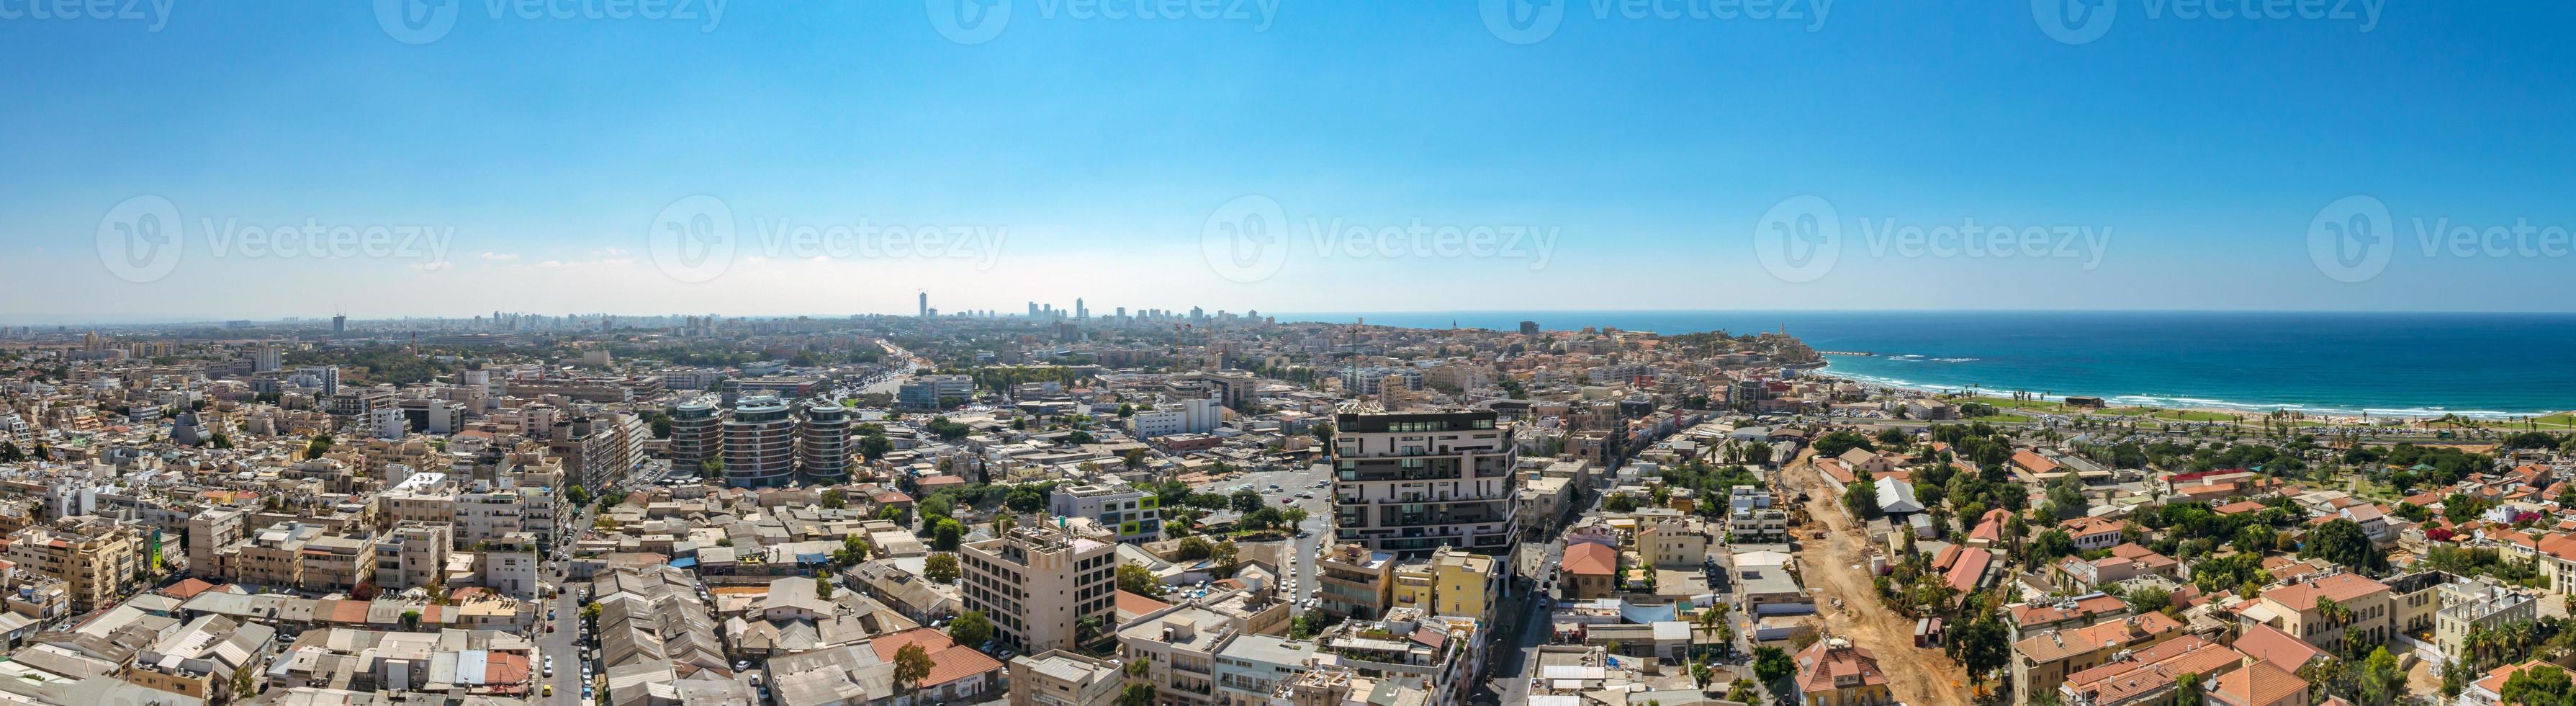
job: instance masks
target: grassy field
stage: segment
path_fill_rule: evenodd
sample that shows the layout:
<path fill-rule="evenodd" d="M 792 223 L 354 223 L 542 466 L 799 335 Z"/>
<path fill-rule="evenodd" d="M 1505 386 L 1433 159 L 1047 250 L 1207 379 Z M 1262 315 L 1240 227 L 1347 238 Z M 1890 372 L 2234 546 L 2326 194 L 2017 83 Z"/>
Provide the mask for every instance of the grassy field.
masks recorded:
<path fill-rule="evenodd" d="M 2533 418 L 2527 422 L 2520 420 L 2480 420 L 2475 423 L 2482 427 L 2505 430 L 2559 430 L 2576 429 L 2576 414 L 2562 413 Z"/>
<path fill-rule="evenodd" d="M 2048 412 L 2063 412 L 2068 411 L 2065 403 L 2045 400 L 2017 400 L 2005 397 L 1979 396 L 1970 398 L 1966 397 L 1956 399 L 1955 402 L 1969 402 L 1982 403 L 2005 409 L 2030 410 Z"/>
<path fill-rule="evenodd" d="M 1996 422 L 2003 423 L 2020 423 L 2033 421 L 2033 417 L 2026 415 L 2008 412 L 1998 412 L 1997 414 L 1968 417 L 1964 418 L 1970 421 Z"/>
<path fill-rule="evenodd" d="M 2201 411 L 2177 410 L 2165 410 L 2157 412 L 2154 416 L 2159 419 L 2193 422 L 2222 422 L 2231 420 L 2235 417 L 2225 413 Z"/>

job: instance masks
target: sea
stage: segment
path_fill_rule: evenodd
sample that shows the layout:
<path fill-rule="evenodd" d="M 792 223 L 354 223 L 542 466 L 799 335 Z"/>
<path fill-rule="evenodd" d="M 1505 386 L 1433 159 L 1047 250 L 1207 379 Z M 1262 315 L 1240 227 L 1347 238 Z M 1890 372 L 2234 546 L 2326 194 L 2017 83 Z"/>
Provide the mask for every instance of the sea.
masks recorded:
<path fill-rule="evenodd" d="M 2101 397 L 2116 405 L 2298 411 L 2316 414 L 2425 417 L 2453 414 L 2491 419 L 2548 414 L 2576 408 L 2576 314 L 2482 313 L 2051 311 L 1589 311 L 1557 310 L 1279 314 L 1280 321 L 1355 322 L 1420 328 L 1465 327 L 1514 331 L 1523 320 L 1553 331 L 1605 327 L 1670 334 L 1710 331 L 1738 334 L 1785 331 L 1818 350 L 1869 353 L 1825 356 L 1828 374 L 1891 386 L 1941 391 L 2026 392 L 2054 399 L 2070 395 Z"/>

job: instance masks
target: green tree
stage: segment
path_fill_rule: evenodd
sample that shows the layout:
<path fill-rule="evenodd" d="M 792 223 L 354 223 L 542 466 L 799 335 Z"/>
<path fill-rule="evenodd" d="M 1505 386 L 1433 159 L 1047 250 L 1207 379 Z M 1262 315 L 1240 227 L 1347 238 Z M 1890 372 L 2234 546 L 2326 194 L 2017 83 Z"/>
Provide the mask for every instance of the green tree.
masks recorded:
<path fill-rule="evenodd" d="M 957 644 L 979 648 L 992 638 L 994 628 L 988 618 L 980 611 L 966 611 L 950 624 L 949 634 Z"/>
<path fill-rule="evenodd" d="M 2500 691 L 2501 703 L 2508 704 L 2540 706 L 2565 706 L 2576 701 L 2576 689 L 2571 689 L 2570 678 L 2563 669 L 2553 665 L 2542 665 L 2518 672 L 2509 677 Z"/>
<path fill-rule="evenodd" d="M 1156 688 L 1153 684 L 1140 682 L 1127 685 L 1118 700 L 1119 706 L 1154 706 L 1156 698 Z"/>
<path fill-rule="evenodd" d="M 825 509 L 832 509 L 836 510 L 846 508 L 846 497 L 843 491 L 838 488 L 824 490 L 820 497 L 820 506 Z"/>
<path fill-rule="evenodd" d="M 2162 611 L 2171 605 L 2171 593 L 2164 589 L 2152 586 L 2143 586 L 2127 592 L 2124 597 L 2134 614 L 2142 614 Z"/>
<path fill-rule="evenodd" d="M 1842 500 L 1853 516 L 1864 520 L 1873 520 L 1883 516 L 1883 510 L 1877 499 L 1874 484 L 1867 479 L 1865 472 L 1862 478 L 1855 481 L 1846 488 Z"/>
<path fill-rule="evenodd" d="M 929 676 L 936 665 L 924 646 L 916 642 L 902 646 L 895 655 L 892 677 L 899 689 L 908 695 L 917 690 L 921 681 Z"/>
<path fill-rule="evenodd" d="M 816 586 L 816 594 L 817 598 L 828 601 L 832 598 L 835 586 L 827 574 L 819 574 L 814 578 Z"/>
<path fill-rule="evenodd" d="M 941 518 L 934 526 L 933 548 L 938 551 L 951 552 L 958 550 L 964 531 L 963 524 L 953 518 Z"/>
<path fill-rule="evenodd" d="M 1230 497 L 1231 508 L 1240 513 L 1248 513 L 1264 508 L 1264 501 L 1262 495 L 1256 491 L 1249 489 L 1235 491 Z"/>
<path fill-rule="evenodd" d="M 2362 528 L 2356 523 L 2348 519 L 2336 518 L 2312 530 L 2300 553 L 2301 557 L 2321 557 L 2332 563 L 2356 568 L 2366 572 L 2376 572 L 2385 568 L 2385 560 Z"/>
<path fill-rule="evenodd" d="M 1008 492 L 1005 502 L 1006 506 L 1014 512 L 1033 513 L 1043 509 L 1048 493 L 1035 484 L 1021 484 L 1012 487 Z"/>
<path fill-rule="evenodd" d="M 1754 675 L 1765 684 L 1778 684 L 1796 671 L 1795 661 L 1785 651 L 1777 647 L 1764 646 L 1756 649 L 1754 655 Z"/>
<path fill-rule="evenodd" d="M 2071 537 L 2061 529 L 2051 528 L 2040 533 L 2029 543 L 2027 549 L 2028 557 L 2026 563 L 2032 566 L 2041 566 L 2053 561 L 2057 558 L 2076 554 L 2077 550 Z"/>
<path fill-rule="evenodd" d="M 317 434 L 310 439 L 303 456 L 306 460 L 317 459 L 331 451 L 334 444 L 333 440 L 328 434 Z"/>
<path fill-rule="evenodd" d="M 2185 671 L 2176 677 L 2176 700 L 2173 706 L 2199 706 L 2203 703 L 2201 689 L 2201 678 L 2198 673 Z"/>
<path fill-rule="evenodd" d="M 2398 659 L 2389 653 L 2384 646 L 2375 648 L 2360 664 L 2356 687 L 2360 706 L 2389 706 L 2407 697 L 2407 673 L 2399 664 Z M 2569 703 L 2562 696 L 2556 703 Z M 2516 703 L 2509 699 L 2505 703 Z"/>
<path fill-rule="evenodd" d="M 1854 448 L 1876 450 L 1870 439 L 1855 431 L 1834 431 L 1820 437 L 1812 444 L 1817 455 L 1829 457 L 1838 456 Z"/>
<path fill-rule="evenodd" d="M 2012 649 L 2008 629 L 1997 616 L 1987 615 L 1977 620 L 1958 637 L 1961 642 L 1959 651 L 1962 664 L 1966 668 L 1971 684 L 1982 684 L 1994 670 L 2009 665 Z"/>
<path fill-rule="evenodd" d="M 1752 680 L 1739 678 L 1732 682 L 1726 696 L 1725 700 L 1748 704 L 1759 704 L 1761 698 L 1758 685 Z"/>
<path fill-rule="evenodd" d="M 862 436 L 857 442 L 857 449 L 863 458 L 871 462 L 880 460 L 893 450 L 893 444 L 881 432 Z"/>
<path fill-rule="evenodd" d="M 955 582 L 961 575 L 961 567 L 959 559 L 955 554 L 944 552 L 935 552 L 927 556 L 924 561 L 924 578 L 936 584 L 946 584 Z"/>
<path fill-rule="evenodd" d="M 1153 572 L 1140 565 L 1132 564 L 1120 564 L 1116 570 L 1116 585 L 1119 590 L 1151 598 L 1161 598 L 1165 593 L 1166 589 Z"/>

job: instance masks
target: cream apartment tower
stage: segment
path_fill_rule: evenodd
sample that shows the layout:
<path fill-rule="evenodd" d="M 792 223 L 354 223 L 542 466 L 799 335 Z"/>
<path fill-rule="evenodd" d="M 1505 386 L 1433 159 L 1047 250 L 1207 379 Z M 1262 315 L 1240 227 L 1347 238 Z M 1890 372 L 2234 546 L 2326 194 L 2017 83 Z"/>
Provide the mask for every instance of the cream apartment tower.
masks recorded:
<path fill-rule="evenodd" d="M 1097 635 L 1106 636 L 1116 631 L 1115 604 L 1116 543 L 1108 536 L 1080 537 L 1065 529 L 1041 525 L 1015 527 L 1003 537 L 963 545 L 959 554 L 963 571 L 961 595 L 966 609 L 985 613 L 994 625 L 997 642 L 1025 652 L 1075 648 L 1078 627 L 1085 618 L 1097 620 Z"/>

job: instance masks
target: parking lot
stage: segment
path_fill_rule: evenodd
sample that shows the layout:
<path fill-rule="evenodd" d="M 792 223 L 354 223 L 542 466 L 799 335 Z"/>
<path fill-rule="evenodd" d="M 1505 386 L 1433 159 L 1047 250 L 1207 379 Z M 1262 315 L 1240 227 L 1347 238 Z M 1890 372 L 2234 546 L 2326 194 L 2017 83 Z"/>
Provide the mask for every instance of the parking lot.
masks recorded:
<path fill-rule="evenodd" d="M 1297 528 L 1306 534 L 1302 537 L 1293 536 L 1286 543 L 1256 543 L 1283 547 L 1286 558 L 1282 584 L 1299 603 L 1292 612 L 1303 613 L 1305 601 L 1318 587 L 1314 579 L 1314 559 L 1319 553 L 1318 548 L 1328 541 L 1332 525 L 1332 510 L 1328 466 L 1315 465 L 1292 470 L 1247 473 L 1237 478 L 1198 486 L 1194 491 L 1230 495 L 1240 487 L 1248 485 L 1262 494 L 1266 505 L 1278 507 L 1297 507 L 1308 511 L 1308 516 Z M 1209 514 L 1208 520 L 1233 519 L 1237 513 L 1227 510 Z M 1300 498 L 1299 493 L 1313 496 Z"/>

